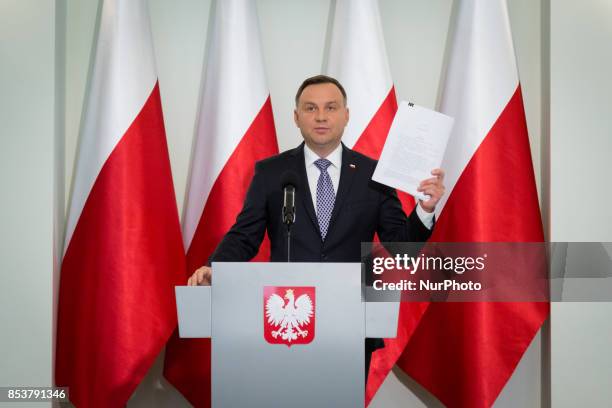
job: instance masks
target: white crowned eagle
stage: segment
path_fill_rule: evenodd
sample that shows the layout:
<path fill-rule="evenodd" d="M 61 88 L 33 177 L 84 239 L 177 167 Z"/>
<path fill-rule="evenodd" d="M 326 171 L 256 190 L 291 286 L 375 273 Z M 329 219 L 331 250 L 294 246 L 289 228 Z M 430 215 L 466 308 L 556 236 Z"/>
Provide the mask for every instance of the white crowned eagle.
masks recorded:
<path fill-rule="evenodd" d="M 300 336 L 304 339 L 308 334 L 308 330 L 301 330 L 301 327 L 308 324 L 313 314 L 313 305 L 310 297 L 306 294 L 300 295 L 296 301 L 293 289 L 287 289 L 284 298 L 287 302 L 277 294 L 271 295 L 268 299 L 265 306 L 265 313 L 268 323 L 278 329 L 271 332 L 273 338 L 280 336 L 284 340 L 290 342 L 295 340 Z"/>

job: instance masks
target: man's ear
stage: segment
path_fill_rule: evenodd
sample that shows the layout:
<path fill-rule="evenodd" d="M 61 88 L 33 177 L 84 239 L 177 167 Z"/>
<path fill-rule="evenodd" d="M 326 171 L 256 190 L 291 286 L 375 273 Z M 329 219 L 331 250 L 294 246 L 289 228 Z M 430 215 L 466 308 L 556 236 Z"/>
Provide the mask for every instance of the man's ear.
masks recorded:
<path fill-rule="evenodd" d="M 346 114 L 345 119 L 346 117 L 346 123 L 348 123 L 350 115 L 349 114 L 349 109 L 347 106 L 346 110 Z M 346 127 L 346 124 L 345 125 Z"/>
<path fill-rule="evenodd" d="M 298 121 L 298 114 L 297 109 L 298 108 L 294 109 L 294 122 L 299 128 Z"/>

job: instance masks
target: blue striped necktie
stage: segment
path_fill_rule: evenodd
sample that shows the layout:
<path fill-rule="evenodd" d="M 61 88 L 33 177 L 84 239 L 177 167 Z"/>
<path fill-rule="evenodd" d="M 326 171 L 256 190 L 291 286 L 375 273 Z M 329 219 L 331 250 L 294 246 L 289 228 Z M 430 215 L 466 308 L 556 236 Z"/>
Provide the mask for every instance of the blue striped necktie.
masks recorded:
<path fill-rule="evenodd" d="M 320 175 L 317 183 L 316 200 L 316 211 L 322 240 L 324 240 L 327 234 L 335 200 L 335 194 L 331 178 L 326 169 L 333 163 L 326 159 L 317 159 L 314 163 L 320 171 Z"/>

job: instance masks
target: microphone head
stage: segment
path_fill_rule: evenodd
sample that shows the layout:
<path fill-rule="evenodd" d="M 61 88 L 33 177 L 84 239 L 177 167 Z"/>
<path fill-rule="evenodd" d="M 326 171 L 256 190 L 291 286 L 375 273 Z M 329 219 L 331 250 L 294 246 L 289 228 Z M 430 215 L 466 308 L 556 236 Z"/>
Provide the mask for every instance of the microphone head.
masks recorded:
<path fill-rule="evenodd" d="M 281 181 L 281 189 L 283 189 L 288 186 L 293 186 L 296 191 L 298 188 L 298 180 L 299 180 L 298 176 L 294 171 L 288 170 L 284 172 L 283 172 L 280 179 Z"/>

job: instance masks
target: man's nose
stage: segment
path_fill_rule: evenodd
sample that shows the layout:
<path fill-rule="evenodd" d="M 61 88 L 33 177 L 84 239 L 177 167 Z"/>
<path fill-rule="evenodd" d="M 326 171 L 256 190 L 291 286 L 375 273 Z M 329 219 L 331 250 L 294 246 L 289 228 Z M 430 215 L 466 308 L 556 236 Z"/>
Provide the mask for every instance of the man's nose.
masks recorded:
<path fill-rule="evenodd" d="M 317 110 L 316 114 L 315 115 L 315 120 L 318 122 L 323 122 L 327 120 L 327 116 L 325 110 Z"/>

